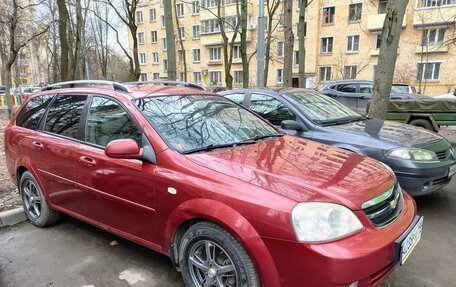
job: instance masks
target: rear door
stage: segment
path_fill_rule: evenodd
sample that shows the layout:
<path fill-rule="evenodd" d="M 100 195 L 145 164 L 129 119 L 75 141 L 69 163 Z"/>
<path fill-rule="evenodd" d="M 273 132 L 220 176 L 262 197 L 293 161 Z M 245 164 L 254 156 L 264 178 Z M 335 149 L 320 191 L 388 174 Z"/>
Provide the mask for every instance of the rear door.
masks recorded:
<path fill-rule="evenodd" d="M 85 216 L 105 226 L 152 242 L 156 242 L 156 217 L 154 196 L 155 176 L 156 165 L 141 160 L 125 159 L 113 159 L 105 155 L 105 146 L 110 142 L 117 139 L 134 139 L 140 147 L 150 146 L 139 126 L 123 105 L 115 99 L 103 96 L 91 96 L 86 112 L 83 134 L 83 142 L 78 146 L 76 159 L 77 163 L 77 176 L 76 180 L 78 189 L 81 193 L 83 207 Z"/>
<path fill-rule="evenodd" d="M 359 94 L 360 96 L 358 101 L 358 105 L 356 111 L 362 115 L 365 115 L 368 103 L 372 98 L 373 88 L 373 83 L 360 83 L 359 86 Z"/>

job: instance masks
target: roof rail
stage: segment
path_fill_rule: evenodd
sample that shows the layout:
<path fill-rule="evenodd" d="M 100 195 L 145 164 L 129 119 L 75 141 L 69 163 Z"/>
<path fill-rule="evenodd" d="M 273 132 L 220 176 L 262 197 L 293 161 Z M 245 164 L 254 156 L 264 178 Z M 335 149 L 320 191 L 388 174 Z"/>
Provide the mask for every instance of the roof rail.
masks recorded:
<path fill-rule="evenodd" d="M 42 91 L 44 91 L 63 88 L 63 86 L 68 86 L 69 88 L 73 88 L 78 85 L 80 86 L 85 85 L 101 85 L 112 86 L 114 90 L 130 93 L 131 91 L 128 87 L 122 84 L 115 82 L 111 81 L 97 80 L 78 80 L 74 81 L 70 81 L 57 83 L 50 85 L 49 85 L 42 89 Z"/>
<path fill-rule="evenodd" d="M 174 86 L 178 86 L 192 88 L 205 91 L 207 89 L 202 86 L 197 84 L 180 81 L 164 80 L 154 80 L 152 81 L 146 81 L 130 82 L 124 83 L 122 84 L 132 86 L 153 85 L 157 85 Z"/>

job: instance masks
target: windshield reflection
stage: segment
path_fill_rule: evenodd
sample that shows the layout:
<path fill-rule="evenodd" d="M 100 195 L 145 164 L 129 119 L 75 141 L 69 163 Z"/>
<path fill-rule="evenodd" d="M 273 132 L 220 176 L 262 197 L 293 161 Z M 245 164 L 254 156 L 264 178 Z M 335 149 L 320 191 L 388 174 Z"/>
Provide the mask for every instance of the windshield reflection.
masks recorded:
<path fill-rule="evenodd" d="M 144 98 L 135 100 L 135 103 L 143 114 L 170 147 L 182 153 L 207 148 L 234 146 L 253 139 L 265 136 L 278 134 L 275 129 L 253 114 L 240 106 L 220 96 L 202 95 L 181 95 L 177 96 L 164 96 Z"/>

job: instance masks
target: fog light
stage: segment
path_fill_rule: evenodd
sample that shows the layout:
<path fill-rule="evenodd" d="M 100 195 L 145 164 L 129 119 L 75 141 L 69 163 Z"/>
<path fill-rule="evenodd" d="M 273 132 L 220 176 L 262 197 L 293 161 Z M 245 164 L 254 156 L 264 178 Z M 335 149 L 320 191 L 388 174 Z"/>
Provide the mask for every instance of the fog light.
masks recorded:
<path fill-rule="evenodd" d="M 358 282 L 354 282 L 352 283 L 347 287 L 357 287 L 358 286 Z"/>

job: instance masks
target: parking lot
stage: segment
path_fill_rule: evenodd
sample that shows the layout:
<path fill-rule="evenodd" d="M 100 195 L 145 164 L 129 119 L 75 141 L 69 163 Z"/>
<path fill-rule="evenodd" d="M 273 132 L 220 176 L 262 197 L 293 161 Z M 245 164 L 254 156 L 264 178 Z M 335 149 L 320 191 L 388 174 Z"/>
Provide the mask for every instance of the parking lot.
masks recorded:
<path fill-rule="evenodd" d="M 179 274 L 173 270 L 170 260 L 164 256 L 84 223 L 66 217 L 62 222 L 55 226 L 44 229 L 35 228 L 30 223 L 23 223 L 14 227 L 0 230 L 0 286 L 10 287 L 23 286 L 33 287 L 88 286 L 98 287 L 103 286 L 184 286 Z M 454 286 L 454 266 L 456 266 L 456 255 L 454 247 L 454 239 L 456 235 L 456 178 L 445 189 L 432 195 L 416 199 L 420 214 L 425 216 L 424 232 L 422 240 L 404 267 L 397 269 L 383 286 L 400 287 L 443 287 Z"/>

